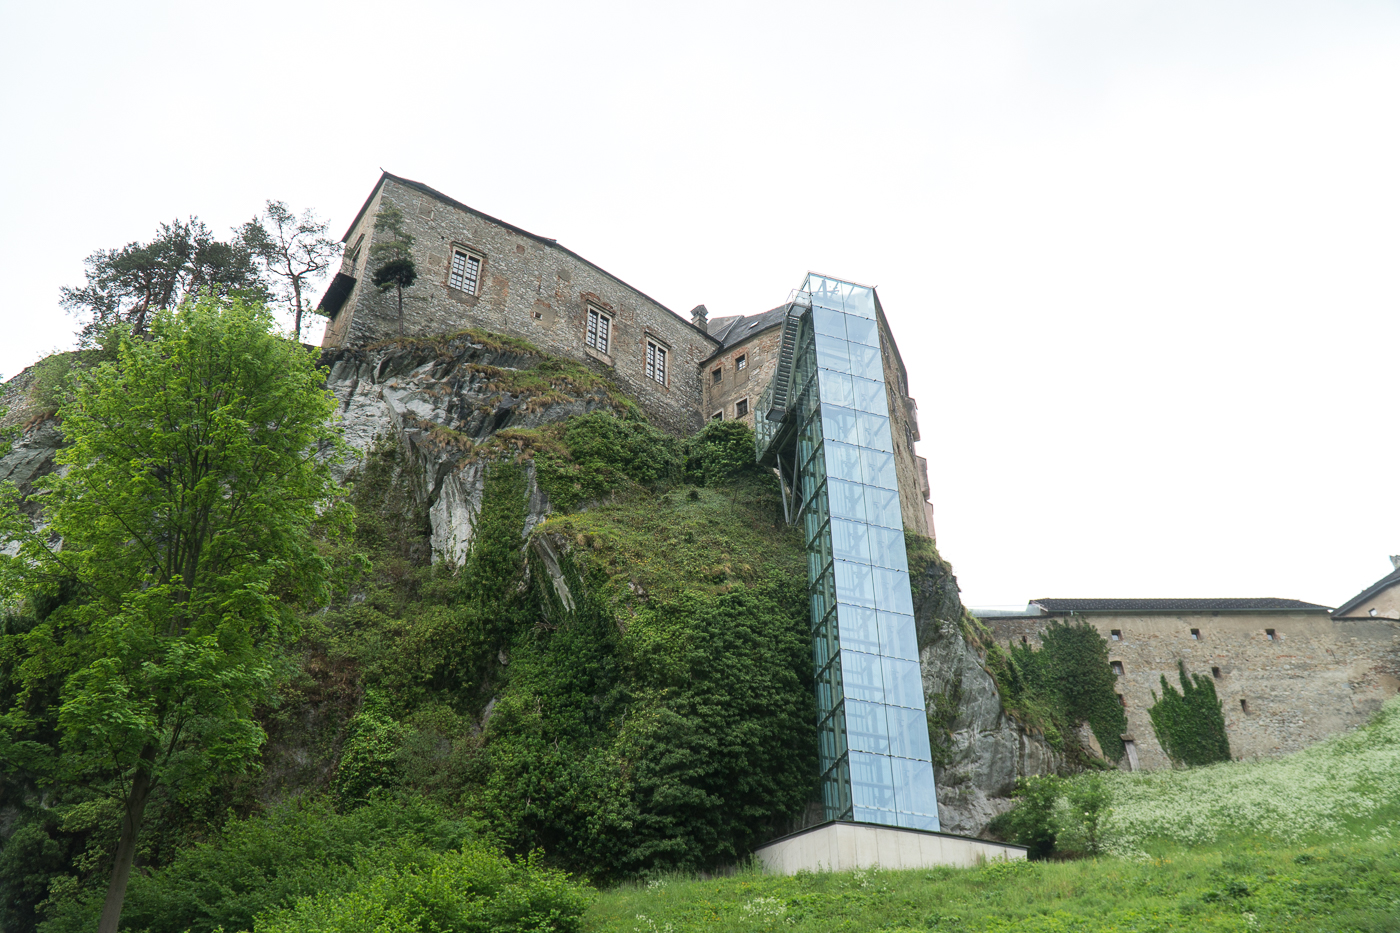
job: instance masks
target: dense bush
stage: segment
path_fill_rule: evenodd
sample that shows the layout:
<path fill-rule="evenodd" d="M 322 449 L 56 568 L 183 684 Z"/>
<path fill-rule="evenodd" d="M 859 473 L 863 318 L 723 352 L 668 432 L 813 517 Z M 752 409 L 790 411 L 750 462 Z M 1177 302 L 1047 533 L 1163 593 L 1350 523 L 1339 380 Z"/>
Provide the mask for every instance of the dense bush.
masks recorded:
<path fill-rule="evenodd" d="M 1149 710 L 1149 716 L 1160 746 L 1174 764 L 1196 766 L 1232 760 L 1221 704 L 1211 678 L 1198 674 L 1188 676 L 1183 663 L 1178 661 L 1181 691 L 1172 688 L 1165 677 L 1161 677 L 1162 696 L 1158 698 L 1154 692 L 1154 704 Z"/>

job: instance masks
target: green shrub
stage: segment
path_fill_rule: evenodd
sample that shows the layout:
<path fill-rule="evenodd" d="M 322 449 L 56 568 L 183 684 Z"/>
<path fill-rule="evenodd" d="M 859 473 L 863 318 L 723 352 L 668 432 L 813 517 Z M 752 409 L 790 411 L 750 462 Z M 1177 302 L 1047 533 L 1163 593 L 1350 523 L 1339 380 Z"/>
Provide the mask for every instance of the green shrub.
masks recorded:
<path fill-rule="evenodd" d="M 1056 852 L 1069 855 L 1092 856 L 1103 853 L 1105 844 L 1105 824 L 1111 813 L 1108 789 L 1098 774 L 1088 774 L 1066 783 L 1063 795 L 1056 800 L 1053 810 Z"/>
<path fill-rule="evenodd" d="M 738 474 L 766 472 L 755 462 L 755 442 L 753 430 L 742 420 L 709 421 L 702 430 L 690 439 L 687 446 L 686 473 L 689 480 L 699 485 L 716 486 Z"/>
<path fill-rule="evenodd" d="M 1057 835 L 1056 802 L 1064 792 L 1065 780 L 1053 775 L 1018 778 L 1013 796 L 1018 800 L 1015 807 L 995 818 L 989 827 L 994 833 L 1029 849 L 1029 858 L 1037 860 L 1049 858 L 1055 851 Z"/>
<path fill-rule="evenodd" d="M 417 853 L 396 863 L 367 859 L 357 865 L 358 884 L 348 890 L 326 892 L 302 899 L 293 907 L 268 913 L 256 920 L 255 933 L 509 933 L 574 933 L 581 929 L 581 917 L 588 903 L 587 891 L 563 873 L 545 868 L 538 853 L 512 861 L 481 845 L 470 845 L 458 851 L 427 855 Z"/>
<path fill-rule="evenodd" d="M 1187 675 L 1183 662 L 1178 661 L 1181 691 L 1173 688 L 1163 675 L 1161 679 L 1162 694 L 1160 698 L 1153 692 L 1154 704 L 1149 710 L 1149 716 L 1159 743 L 1166 754 L 1177 765 L 1197 766 L 1232 760 L 1221 705 L 1211 678 L 1198 674 Z"/>
<path fill-rule="evenodd" d="M 681 441 L 640 420 L 621 418 L 605 409 L 568 419 L 561 427 L 549 426 L 539 431 L 558 439 L 557 443 L 541 443 L 534 458 L 537 480 L 556 511 L 569 512 L 588 502 L 597 500 L 631 483 L 651 485 L 678 480 L 684 465 Z"/>

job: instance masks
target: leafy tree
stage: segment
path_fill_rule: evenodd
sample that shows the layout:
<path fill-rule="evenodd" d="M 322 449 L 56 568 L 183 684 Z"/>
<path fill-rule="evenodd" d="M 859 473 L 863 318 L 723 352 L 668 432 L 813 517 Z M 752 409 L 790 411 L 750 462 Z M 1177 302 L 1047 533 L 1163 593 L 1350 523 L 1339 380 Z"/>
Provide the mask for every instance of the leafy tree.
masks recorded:
<path fill-rule="evenodd" d="M 304 308 L 303 289 L 321 277 L 341 254 L 341 244 L 326 236 L 327 223 L 316 218 L 314 211 L 308 209 L 299 217 L 282 202 L 269 200 L 262 215 L 245 224 L 240 231 L 243 240 L 266 267 L 268 272 L 283 281 L 283 298 L 294 312 L 294 335 L 299 341 Z"/>
<path fill-rule="evenodd" d="M 63 287 L 60 304 L 74 314 L 90 318 L 78 332 L 82 345 L 95 346 L 106 331 L 116 325 L 126 325 L 134 335 L 144 335 L 152 318 L 160 311 L 176 308 L 185 296 L 209 293 L 218 296 L 240 295 L 249 301 L 265 298 L 266 287 L 255 261 L 254 251 L 240 233 L 228 241 L 218 241 L 206 225 L 196 217 L 160 225 L 155 237 L 146 243 L 132 242 L 119 249 L 98 250 L 86 258 L 86 283 L 80 288 Z"/>
<path fill-rule="evenodd" d="M 109 795 L 121 804 L 119 839 L 99 932 L 115 932 L 147 804 L 158 789 L 179 799 L 196 798 L 219 776 L 248 769 L 264 738 L 252 710 L 272 685 L 277 648 L 298 633 L 291 603 L 321 594 L 329 571 L 312 535 L 317 525 L 334 534 L 349 520 L 322 454 L 342 447 L 328 420 L 334 409 L 312 357 L 298 345 L 273 335 L 273 317 L 260 306 L 205 297 L 177 312 L 159 312 L 150 320 L 150 340 L 122 339 L 115 360 L 74 376 L 72 398 L 58 411 L 69 443 L 57 457 L 65 469 L 41 481 L 47 526 L 35 532 L 10 492 L 0 511 L 0 532 L 20 542 L 19 555 L 0 564 L 0 585 L 8 601 L 52 601 L 62 584 L 74 593 L 26 630 L 4 634 L 0 654 L 13 660 L 14 698 L 0 720 L 0 764 L 41 774 L 58 786 L 86 785 Z M 38 706 L 30 700 L 57 686 L 58 704 Z"/>
<path fill-rule="evenodd" d="M 370 251 L 370 261 L 374 268 L 372 281 L 383 292 L 392 287 L 396 289 L 398 302 L 398 327 L 400 337 L 404 332 L 403 309 L 403 289 L 412 286 L 416 280 L 417 273 L 412 254 L 414 238 L 403 229 L 404 215 L 398 208 L 386 204 L 380 208 L 375 221 L 376 241 Z M 380 235 L 390 239 L 379 240 Z"/>
<path fill-rule="evenodd" d="M 1195 766 L 1232 760 L 1222 710 L 1211 678 L 1198 674 L 1187 675 L 1183 662 L 1178 661 L 1181 691 L 1174 689 L 1162 675 L 1161 680 L 1162 694 L 1160 698 L 1153 692 L 1154 704 L 1148 711 L 1154 731 L 1163 750 L 1174 763 Z"/>

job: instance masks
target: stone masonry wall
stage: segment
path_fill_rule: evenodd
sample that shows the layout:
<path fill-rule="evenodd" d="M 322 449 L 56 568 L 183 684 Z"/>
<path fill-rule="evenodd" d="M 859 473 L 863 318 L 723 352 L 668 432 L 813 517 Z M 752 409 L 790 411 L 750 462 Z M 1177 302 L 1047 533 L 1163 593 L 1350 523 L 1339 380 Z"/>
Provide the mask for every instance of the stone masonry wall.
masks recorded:
<path fill-rule="evenodd" d="M 885 316 L 881 311 L 877 315 L 881 339 L 882 362 L 887 389 L 890 423 L 903 521 L 906 529 L 930 538 L 934 538 L 933 509 L 931 504 L 926 460 L 914 453 L 914 443 L 919 440 L 916 403 L 909 396 L 907 375 Z"/>
<path fill-rule="evenodd" d="M 1333 620 L 1324 612 L 1203 612 L 1195 613 L 1088 614 L 1084 616 L 1109 642 L 1109 658 L 1124 665 L 1118 683 L 1142 768 L 1153 769 L 1171 766 L 1157 741 L 1148 714 L 1163 675 L 1179 690 L 1177 661 L 1182 659 L 1188 672 L 1212 677 L 1223 709 L 1231 750 L 1236 759 L 1283 755 L 1365 723 L 1384 701 L 1400 691 L 1400 622 L 1381 619 Z M 982 619 L 998 640 L 1007 645 L 1027 640 L 1032 646 L 1053 616 Z M 1113 630 L 1121 632 L 1121 640 L 1112 640 Z"/>
<path fill-rule="evenodd" d="M 705 398 L 703 411 L 707 421 L 722 411 L 724 421 L 735 419 L 736 403 L 742 399 L 747 399 L 749 411 L 742 419 L 752 427 L 759 398 L 772 379 L 776 369 L 782 326 L 774 326 L 760 332 L 705 362 L 700 375 L 704 388 Z M 744 370 L 737 369 L 737 359 L 744 356 L 746 363 Z M 721 375 L 717 383 L 713 374 L 717 369 Z"/>
<path fill-rule="evenodd" d="M 404 213 L 406 231 L 414 236 L 418 281 L 404 293 L 404 334 L 433 335 L 474 327 L 523 338 L 549 352 L 570 356 L 607 370 L 659 426 L 678 434 L 692 433 L 702 425 L 703 394 L 698 365 L 718 348 L 718 342 L 648 297 L 547 240 L 510 229 L 386 175 L 367 210 L 347 237 L 347 256 L 341 270 L 358 278 L 354 290 L 326 332 L 325 347 L 359 346 L 398 335 L 397 300 L 393 289 L 382 293 L 368 281 L 368 256 L 375 239 L 374 216 L 386 200 Z M 484 257 L 476 296 L 447 287 L 452 247 L 463 247 Z M 590 303 L 612 316 L 612 333 L 607 355 L 584 346 L 587 310 Z M 665 385 L 645 376 L 645 349 L 648 338 L 669 351 Z M 362 234 L 364 238 L 355 257 L 349 255 Z"/>

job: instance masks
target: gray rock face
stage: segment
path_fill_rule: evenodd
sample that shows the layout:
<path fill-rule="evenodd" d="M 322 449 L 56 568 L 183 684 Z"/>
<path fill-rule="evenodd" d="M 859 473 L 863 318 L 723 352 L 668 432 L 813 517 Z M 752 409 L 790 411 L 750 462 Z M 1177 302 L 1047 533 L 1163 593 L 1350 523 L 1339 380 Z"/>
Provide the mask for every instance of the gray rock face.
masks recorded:
<path fill-rule="evenodd" d="M 932 562 L 912 578 L 924 690 L 932 722 L 947 729 L 941 747 L 934 747 L 935 771 L 941 823 L 945 832 L 976 836 L 985 832 L 990 819 L 1013 806 L 1010 796 L 1018 777 L 1061 772 L 1065 765 L 1062 756 L 1005 712 L 995 681 L 984 665 L 985 654 L 965 635 L 962 622 L 963 610 L 954 576 L 946 564 Z"/>
<path fill-rule="evenodd" d="M 496 374 L 528 368 L 539 360 L 527 353 L 489 348 L 463 337 L 422 347 L 415 344 L 331 350 L 320 361 L 330 369 L 328 387 L 339 400 L 344 436 L 351 449 L 363 454 L 385 435 L 393 433 L 412 464 L 415 495 L 428 509 L 434 559 L 460 564 L 474 537 L 475 517 L 481 505 L 486 460 L 473 457 L 476 446 L 506 428 L 532 428 L 611 405 L 605 395 L 584 393 L 545 403 L 502 390 Z M 536 482 L 533 462 L 526 465 L 530 495 L 526 525 L 526 534 L 549 514 L 549 501 Z M 355 464 L 347 463 L 339 466 L 342 479 Z"/>

